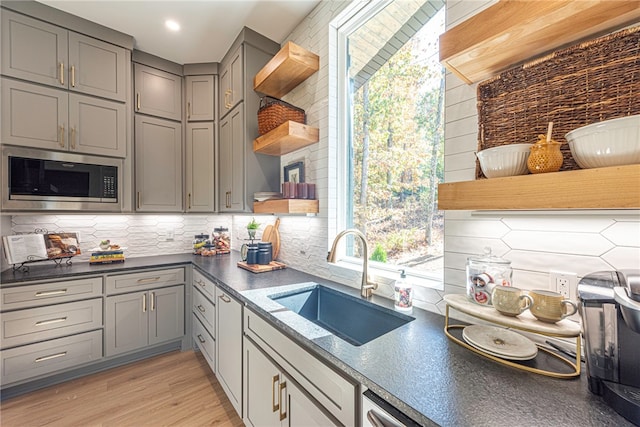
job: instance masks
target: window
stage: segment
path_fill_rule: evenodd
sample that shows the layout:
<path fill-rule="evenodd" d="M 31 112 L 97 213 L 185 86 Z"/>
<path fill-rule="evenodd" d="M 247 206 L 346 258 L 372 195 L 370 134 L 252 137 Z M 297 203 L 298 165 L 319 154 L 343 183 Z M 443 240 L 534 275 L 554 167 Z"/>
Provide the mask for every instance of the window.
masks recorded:
<path fill-rule="evenodd" d="M 357 228 L 365 234 L 369 243 L 369 257 L 375 269 L 393 271 L 406 269 L 410 274 L 441 281 L 443 272 L 443 214 L 437 208 L 437 184 L 443 180 L 444 109 L 444 70 L 438 60 L 438 37 L 444 30 L 444 1 L 395 0 L 386 2 L 372 2 L 338 27 L 338 50 L 342 55 L 338 62 L 338 80 L 339 116 L 344 118 L 338 140 L 343 175 L 339 181 L 344 205 L 344 217 L 338 219 L 339 228 Z M 346 244 L 346 262 L 351 257 L 359 257 L 361 249 L 353 239 Z"/>

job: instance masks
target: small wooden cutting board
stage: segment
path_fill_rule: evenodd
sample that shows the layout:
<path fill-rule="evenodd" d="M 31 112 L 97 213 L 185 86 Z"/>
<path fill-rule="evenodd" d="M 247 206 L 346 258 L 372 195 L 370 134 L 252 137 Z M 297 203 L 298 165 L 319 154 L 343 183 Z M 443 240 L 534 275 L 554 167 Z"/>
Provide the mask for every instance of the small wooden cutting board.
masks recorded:
<path fill-rule="evenodd" d="M 278 228 L 281 220 L 277 218 L 274 225 L 270 225 L 266 226 L 262 236 L 262 242 L 272 242 L 272 259 L 276 260 L 280 249 L 280 236 Z"/>
<path fill-rule="evenodd" d="M 274 261 L 267 265 L 253 264 L 248 264 L 243 261 L 238 261 L 237 266 L 246 270 L 250 271 L 254 273 L 261 273 L 265 272 L 278 270 L 286 268 L 286 265 L 282 263 Z"/>

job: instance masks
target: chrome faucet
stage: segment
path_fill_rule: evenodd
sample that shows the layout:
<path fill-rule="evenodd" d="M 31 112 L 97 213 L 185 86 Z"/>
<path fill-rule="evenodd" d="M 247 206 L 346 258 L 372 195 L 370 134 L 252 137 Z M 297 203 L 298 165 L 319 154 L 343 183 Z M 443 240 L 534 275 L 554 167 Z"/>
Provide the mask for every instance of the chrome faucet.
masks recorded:
<path fill-rule="evenodd" d="M 363 233 L 356 229 L 346 229 L 338 234 L 335 238 L 330 251 L 327 257 L 327 261 L 330 263 L 335 263 L 336 259 L 336 250 L 339 240 L 346 235 L 352 234 L 360 238 L 363 248 L 363 271 L 361 285 L 361 296 L 365 298 L 370 298 L 374 290 L 378 287 L 377 283 L 369 282 L 368 277 L 368 245 L 365 237 Z"/>

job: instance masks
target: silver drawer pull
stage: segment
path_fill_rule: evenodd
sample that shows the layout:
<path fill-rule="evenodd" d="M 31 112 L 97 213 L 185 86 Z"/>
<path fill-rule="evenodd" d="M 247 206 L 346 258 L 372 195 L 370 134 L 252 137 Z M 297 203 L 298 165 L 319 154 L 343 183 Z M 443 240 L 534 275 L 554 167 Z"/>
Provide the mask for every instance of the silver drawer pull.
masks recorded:
<path fill-rule="evenodd" d="M 151 278 L 145 278 L 139 279 L 138 278 L 137 283 L 141 283 L 152 282 L 158 281 L 162 278 L 160 277 L 155 277 Z"/>
<path fill-rule="evenodd" d="M 199 280 L 196 280 L 196 283 L 202 287 L 205 287 L 206 285 L 203 281 Z"/>
<path fill-rule="evenodd" d="M 231 299 L 227 296 L 224 294 L 220 295 L 219 297 L 222 301 L 226 303 L 230 303 L 231 301 Z"/>
<path fill-rule="evenodd" d="M 205 343 L 207 341 L 201 336 L 203 335 L 199 334 L 197 336 L 199 340 L 201 343 Z"/>
<path fill-rule="evenodd" d="M 67 355 L 67 351 L 59 353 L 50 355 L 37 358 L 35 360 L 36 363 L 57 358 L 66 356 Z"/>
<path fill-rule="evenodd" d="M 66 289 L 59 289 L 61 290 L 44 291 L 40 292 L 36 292 L 35 295 L 36 297 L 51 296 L 55 295 L 66 294 L 68 290 Z"/>
<path fill-rule="evenodd" d="M 205 313 L 206 309 L 201 305 L 198 305 L 197 307 L 200 312 Z"/>
<path fill-rule="evenodd" d="M 37 326 L 47 325 L 51 324 L 63 322 L 67 320 L 67 317 L 62 317 L 60 318 L 53 319 L 47 320 L 39 321 L 34 324 Z"/>

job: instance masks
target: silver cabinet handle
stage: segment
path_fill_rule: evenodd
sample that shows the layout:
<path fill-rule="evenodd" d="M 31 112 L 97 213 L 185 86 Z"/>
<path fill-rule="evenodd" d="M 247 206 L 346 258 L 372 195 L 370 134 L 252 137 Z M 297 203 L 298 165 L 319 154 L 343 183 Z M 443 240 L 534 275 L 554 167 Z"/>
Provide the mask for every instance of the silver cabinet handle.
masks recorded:
<path fill-rule="evenodd" d="M 191 102 L 188 102 L 187 105 L 187 119 L 190 119 L 191 115 Z"/>
<path fill-rule="evenodd" d="M 207 341 L 201 336 L 203 335 L 199 334 L 197 336 L 199 340 L 201 343 L 205 343 Z"/>
<path fill-rule="evenodd" d="M 146 294 L 143 294 L 142 297 L 142 311 L 144 314 L 147 310 L 146 301 Z"/>
<path fill-rule="evenodd" d="M 66 352 L 61 352 L 59 353 L 41 357 L 35 359 L 35 361 L 36 363 L 65 356 L 66 356 L 67 352 L 65 351 Z"/>
<path fill-rule="evenodd" d="M 137 208 L 140 209 L 141 207 L 141 195 L 139 191 L 137 193 Z"/>
<path fill-rule="evenodd" d="M 201 313 L 205 313 L 206 311 L 206 310 L 202 305 L 198 305 L 197 307 L 198 309 Z"/>
<path fill-rule="evenodd" d="M 60 84 L 64 86 L 64 63 L 62 62 L 60 62 L 59 67 L 60 71 L 60 75 L 59 80 L 60 80 Z"/>
<path fill-rule="evenodd" d="M 151 278 L 145 278 L 139 279 L 138 278 L 137 283 L 142 284 L 142 283 L 159 281 L 162 278 L 160 277 L 155 277 Z"/>
<path fill-rule="evenodd" d="M 136 94 L 136 109 L 139 111 L 141 109 L 141 105 L 140 94 L 138 91 Z"/>
<path fill-rule="evenodd" d="M 40 297 L 58 295 L 65 294 L 67 293 L 67 289 L 59 289 L 61 290 L 44 291 L 40 292 L 36 292 L 35 295 L 36 297 Z"/>
<path fill-rule="evenodd" d="M 227 296 L 224 294 L 223 294 L 219 296 L 219 300 L 220 298 L 223 302 L 227 303 L 230 303 L 231 301 L 231 299 Z"/>
<path fill-rule="evenodd" d="M 150 301 L 151 309 L 149 310 L 154 311 L 155 309 L 155 300 L 156 296 L 155 292 L 151 292 L 150 295 Z"/>
<path fill-rule="evenodd" d="M 67 320 L 67 317 L 63 317 L 59 318 L 40 321 L 36 322 L 35 325 L 38 326 L 46 325 L 63 322 Z"/>
<path fill-rule="evenodd" d="M 71 68 L 71 86 L 74 87 L 75 87 L 75 66 L 72 65 Z"/>
<path fill-rule="evenodd" d="M 190 211 L 191 207 L 191 193 L 188 193 L 188 208 Z"/>

